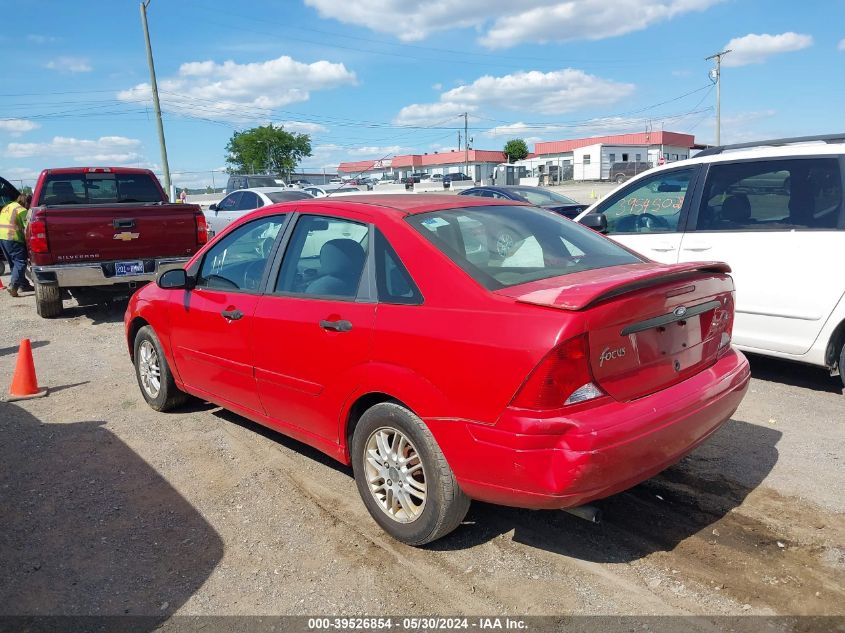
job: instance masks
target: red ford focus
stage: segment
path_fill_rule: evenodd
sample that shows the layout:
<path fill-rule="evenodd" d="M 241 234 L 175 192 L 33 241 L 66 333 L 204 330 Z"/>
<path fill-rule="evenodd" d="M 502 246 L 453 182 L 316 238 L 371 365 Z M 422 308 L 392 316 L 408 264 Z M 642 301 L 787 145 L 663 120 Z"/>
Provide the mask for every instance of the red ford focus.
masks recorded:
<path fill-rule="evenodd" d="M 750 381 L 747 360 L 730 346 L 735 294 L 727 265 L 716 263 L 656 265 L 561 216 L 519 203 L 435 195 L 381 195 L 282 203 L 268 207 L 237 221 L 199 252 L 184 270 L 171 270 L 133 296 L 125 317 L 126 334 L 142 395 L 155 410 L 176 407 L 191 393 L 307 443 L 352 466 L 359 493 L 373 518 L 393 537 L 417 546 L 452 531 L 464 518 L 471 499 L 530 508 L 570 508 L 622 491 L 674 464 L 721 426 L 737 408 Z"/>

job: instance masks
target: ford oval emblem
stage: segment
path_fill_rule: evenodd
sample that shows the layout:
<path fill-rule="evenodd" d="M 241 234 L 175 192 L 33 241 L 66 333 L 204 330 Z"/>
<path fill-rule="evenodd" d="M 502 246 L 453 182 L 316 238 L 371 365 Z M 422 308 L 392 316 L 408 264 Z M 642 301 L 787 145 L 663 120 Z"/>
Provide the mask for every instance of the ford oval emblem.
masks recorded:
<path fill-rule="evenodd" d="M 688 309 L 684 306 L 678 306 L 673 312 L 674 315 L 678 317 L 682 317 L 686 314 L 687 310 Z"/>

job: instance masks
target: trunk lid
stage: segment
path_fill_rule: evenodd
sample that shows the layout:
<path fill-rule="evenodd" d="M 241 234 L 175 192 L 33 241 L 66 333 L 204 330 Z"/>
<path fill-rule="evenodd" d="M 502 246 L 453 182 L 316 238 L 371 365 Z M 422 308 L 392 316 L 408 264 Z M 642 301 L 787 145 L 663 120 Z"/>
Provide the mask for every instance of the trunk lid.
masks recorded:
<path fill-rule="evenodd" d="M 636 264 L 582 272 L 496 291 L 521 302 L 581 313 L 588 338 L 589 362 L 593 377 L 600 388 L 614 398 L 623 401 L 645 396 L 677 383 L 705 369 L 714 363 L 728 342 L 733 319 L 733 284 L 727 264 L 707 262 L 676 265 Z"/>
<path fill-rule="evenodd" d="M 197 205 L 148 203 L 144 204 L 121 203 L 123 204 L 73 206 L 53 206 L 33 209 L 33 217 L 46 221 L 49 253 L 37 255 L 39 265 L 77 262 L 121 261 L 167 257 L 184 257 L 192 255 L 198 250 L 196 215 L 202 212 Z"/>

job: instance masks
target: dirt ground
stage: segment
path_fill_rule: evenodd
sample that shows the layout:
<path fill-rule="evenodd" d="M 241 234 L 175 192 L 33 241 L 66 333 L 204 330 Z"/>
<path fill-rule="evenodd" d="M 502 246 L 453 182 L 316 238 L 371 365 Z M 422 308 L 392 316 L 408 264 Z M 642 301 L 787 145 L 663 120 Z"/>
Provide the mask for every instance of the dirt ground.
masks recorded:
<path fill-rule="evenodd" d="M 32 294 L 15 299 L 0 295 L 0 388 L 8 388 L 21 336 L 31 337 L 40 384 L 50 388 L 50 397 L 0 406 L 0 603 L 4 614 L 584 614 L 828 614 L 845 615 L 845 402 L 840 382 L 813 368 L 753 357 L 752 389 L 732 420 L 684 461 L 644 484 L 600 503 L 605 521 L 598 527 L 562 512 L 534 512 L 474 503 L 464 526 L 423 550 L 406 547 L 386 537 L 369 517 L 357 495 L 350 471 L 311 449 L 207 403 L 195 402 L 175 413 L 159 414 L 148 408 L 139 393 L 122 335 L 123 303 L 108 309 L 68 307 L 64 318 L 48 321 L 35 316 Z"/>

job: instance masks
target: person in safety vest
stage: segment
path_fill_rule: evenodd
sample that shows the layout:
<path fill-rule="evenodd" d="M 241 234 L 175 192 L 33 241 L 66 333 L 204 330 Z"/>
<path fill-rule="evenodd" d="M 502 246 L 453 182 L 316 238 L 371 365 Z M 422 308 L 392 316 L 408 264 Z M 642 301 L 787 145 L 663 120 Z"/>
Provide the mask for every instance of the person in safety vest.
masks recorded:
<path fill-rule="evenodd" d="M 25 272 L 27 257 L 27 251 L 24 234 L 29 206 L 32 198 L 31 194 L 20 194 L 16 201 L 9 203 L 0 210 L 0 247 L 11 268 L 11 280 L 7 290 L 13 297 L 17 297 L 20 290 L 29 292 L 35 290 L 25 276 Z"/>

